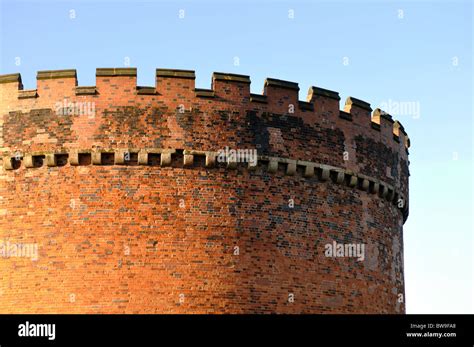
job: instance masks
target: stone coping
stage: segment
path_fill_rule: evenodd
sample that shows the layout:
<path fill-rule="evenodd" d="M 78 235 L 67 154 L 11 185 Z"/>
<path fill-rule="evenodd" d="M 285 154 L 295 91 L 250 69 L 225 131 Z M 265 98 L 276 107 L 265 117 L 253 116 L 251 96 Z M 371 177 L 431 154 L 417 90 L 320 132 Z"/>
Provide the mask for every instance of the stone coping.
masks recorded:
<path fill-rule="evenodd" d="M 299 88 L 298 83 L 272 78 L 267 78 L 265 81 L 264 86 L 267 87 L 271 86 L 272 87 L 277 87 L 281 88 L 294 90 L 299 91 Z"/>

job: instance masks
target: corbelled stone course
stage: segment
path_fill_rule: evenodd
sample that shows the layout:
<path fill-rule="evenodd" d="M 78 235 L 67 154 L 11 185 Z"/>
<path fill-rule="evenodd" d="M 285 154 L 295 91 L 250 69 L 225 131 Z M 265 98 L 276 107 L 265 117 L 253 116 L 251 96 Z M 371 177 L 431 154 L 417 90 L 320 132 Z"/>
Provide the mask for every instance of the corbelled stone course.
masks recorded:
<path fill-rule="evenodd" d="M 354 173 L 350 170 L 312 162 L 276 157 L 260 156 L 256 160 L 267 164 L 267 172 L 276 173 L 280 163 L 286 166 L 285 175 L 295 175 L 298 166 L 303 168 L 305 177 L 313 177 L 318 169 L 320 181 L 327 181 L 334 172 L 334 182 L 340 184 L 346 181 L 350 187 L 357 187 L 365 191 L 378 194 L 381 189 L 390 193 L 381 197 L 388 198 L 407 214 L 407 208 L 403 195 L 390 185 L 377 179 L 361 174 Z M 44 162 L 49 167 L 58 166 L 57 157 L 61 156 L 69 158 L 69 165 L 79 165 L 79 154 L 91 154 L 91 164 L 96 165 L 106 164 L 102 161 L 102 153 L 109 153 L 114 155 L 114 165 L 126 165 L 131 163 L 130 159 L 126 159 L 126 155 L 133 153 L 137 154 L 138 165 L 149 165 L 148 154 L 160 154 L 160 165 L 165 166 L 171 163 L 173 154 L 178 152 L 174 149 L 133 149 L 129 148 L 121 149 L 106 149 L 102 148 L 93 150 L 84 149 L 80 150 L 71 150 L 70 154 L 62 150 L 51 152 L 35 152 L 24 154 L 12 153 L 3 157 L 4 170 L 20 169 L 19 165 L 13 167 L 12 162 L 22 160 L 26 168 L 34 168 L 33 162 L 35 157 L 40 163 Z M 183 153 L 183 166 L 193 167 L 194 156 L 204 156 L 207 168 L 215 165 L 218 152 L 214 151 L 184 150 L 178 150 Z M 229 158 L 224 158 L 227 168 L 235 169 L 238 161 L 229 161 Z M 245 163 L 248 170 L 256 167 L 257 163 Z M 402 197 L 401 203 L 398 201 Z"/>

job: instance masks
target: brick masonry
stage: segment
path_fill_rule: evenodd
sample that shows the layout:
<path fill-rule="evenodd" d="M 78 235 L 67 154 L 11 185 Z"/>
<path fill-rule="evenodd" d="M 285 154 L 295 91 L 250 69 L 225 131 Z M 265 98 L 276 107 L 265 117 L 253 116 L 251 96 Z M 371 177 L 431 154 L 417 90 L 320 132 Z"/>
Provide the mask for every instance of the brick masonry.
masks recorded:
<path fill-rule="evenodd" d="M 348 98 L 342 111 L 338 93 L 312 86 L 305 101 L 299 101 L 299 84 L 267 78 L 262 95 L 251 94 L 249 76 L 219 73 L 213 74 L 211 90 L 194 88 L 194 71 L 157 69 L 155 87 L 136 87 L 136 69 L 97 69 L 96 86 L 79 87 L 75 70 L 39 71 L 36 90 L 24 91 L 19 74 L 0 75 L 0 243 L 38 244 L 38 260 L 15 256 L 1 256 L 0 313 L 404 313 L 403 224 L 408 215 L 408 138 L 402 125 L 385 113 L 356 98 Z M 257 149 L 258 157 L 256 168 L 244 163 L 217 162 L 212 154 L 227 147 L 233 149 Z M 365 259 L 325 257 L 326 243 L 365 244 Z"/>

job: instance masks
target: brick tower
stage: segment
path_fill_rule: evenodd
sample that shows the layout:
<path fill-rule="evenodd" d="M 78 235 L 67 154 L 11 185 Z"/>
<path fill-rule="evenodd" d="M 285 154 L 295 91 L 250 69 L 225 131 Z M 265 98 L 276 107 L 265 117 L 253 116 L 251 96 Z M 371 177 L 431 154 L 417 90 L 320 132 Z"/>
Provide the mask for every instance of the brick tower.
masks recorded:
<path fill-rule="evenodd" d="M 404 313 L 403 224 L 408 215 L 408 138 L 402 125 L 388 114 L 359 99 L 348 97 L 341 112 L 339 93 L 315 87 L 310 88 L 306 101 L 300 101 L 298 83 L 267 78 L 262 95 L 251 94 L 249 76 L 214 72 L 211 89 L 196 89 L 194 71 L 157 69 L 155 87 L 136 86 L 136 68 L 96 69 L 96 86 L 77 86 L 76 70 L 40 71 L 37 75 L 37 90 L 24 90 L 20 74 L 0 75 L 0 313 Z M 347 252 L 362 249 L 357 258 Z"/>

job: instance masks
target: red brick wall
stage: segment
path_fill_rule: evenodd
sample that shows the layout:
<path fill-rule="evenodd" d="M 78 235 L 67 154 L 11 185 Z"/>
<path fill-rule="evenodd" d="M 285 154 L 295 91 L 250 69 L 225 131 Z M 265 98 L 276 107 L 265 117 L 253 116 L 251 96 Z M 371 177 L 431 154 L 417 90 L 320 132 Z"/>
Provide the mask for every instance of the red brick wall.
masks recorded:
<path fill-rule="evenodd" d="M 408 214 L 408 201 L 397 207 L 397 197 L 408 198 L 408 178 L 407 137 L 402 128 L 395 137 L 393 122 L 387 117 L 371 116 L 369 107 L 356 99 L 349 100 L 344 111 L 339 111 L 338 95 L 313 87 L 306 103 L 298 102 L 297 84 L 269 79 L 265 86 L 266 97 L 251 94 L 248 77 L 218 73 L 213 76 L 212 91 L 194 91 L 194 72 L 158 70 L 156 88 L 137 88 L 135 69 L 99 69 L 94 94 L 81 95 L 74 72 L 39 72 L 36 97 L 22 98 L 25 94 L 18 76 L 0 76 L 0 154 L 4 163 L 18 153 L 21 159 L 13 170 L 0 167 L 0 242 L 38 244 L 38 259 L 0 256 L 0 313 L 7 313 L 334 313 L 404 313 L 405 307 L 400 295 L 404 295 L 402 225 Z M 40 155 L 53 151 L 69 154 L 74 149 L 121 149 L 176 148 L 170 166 L 150 165 L 65 165 L 48 167 L 44 161 L 34 168 L 25 167 L 27 153 Z M 304 177 L 304 167 L 299 165 L 294 175 L 285 175 L 286 163 L 280 163 L 276 173 L 268 172 L 265 156 L 251 172 L 243 162 L 233 170 L 219 163 L 214 167 L 205 167 L 204 158 L 195 156 L 193 165 L 184 168 L 182 150 L 216 151 L 227 146 L 234 149 L 257 149 L 259 155 L 308 161 L 344 169 L 344 182 L 336 182 L 333 170 L 326 181 L 318 168 L 314 177 Z M 325 245 L 333 242 L 365 244 L 365 260 L 325 257 Z M 94 103 L 95 114 L 58 114 L 57 104 L 65 100 Z M 398 193 L 385 197 L 371 185 L 367 192 L 362 187 L 363 174 Z M 355 188 L 348 183 L 358 173 L 359 177 Z"/>

